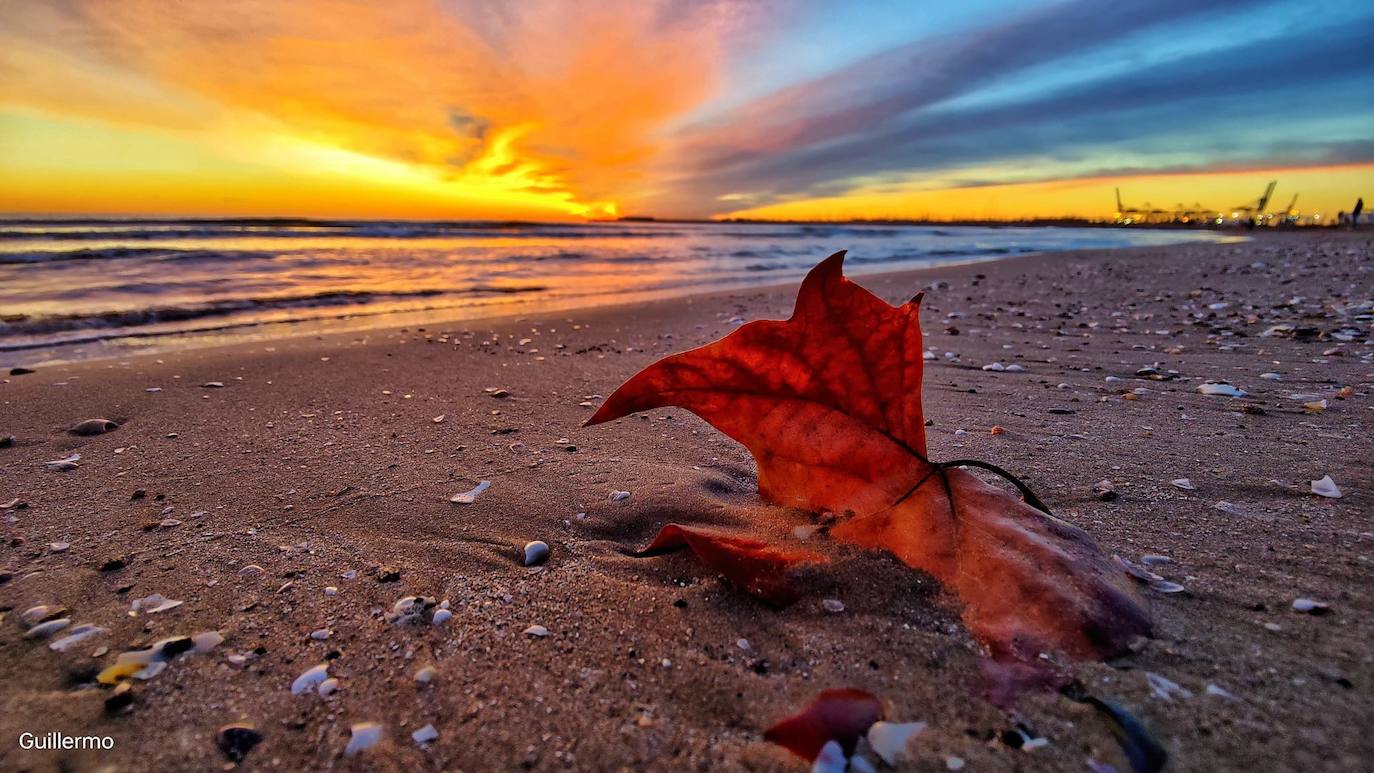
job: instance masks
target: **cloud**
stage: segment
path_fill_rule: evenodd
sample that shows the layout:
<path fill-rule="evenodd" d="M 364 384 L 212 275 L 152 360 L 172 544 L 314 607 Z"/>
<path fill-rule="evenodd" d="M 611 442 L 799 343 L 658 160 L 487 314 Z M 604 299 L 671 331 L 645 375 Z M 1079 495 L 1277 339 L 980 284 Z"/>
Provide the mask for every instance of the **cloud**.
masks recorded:
<path fill-rule="evenodd" d="M 1091 13 L 1091 3 L 1072 3 L 1038 11 L 970 36 L 902 47 L 760 101 L 707 126 L 693 127 L 680 138 L 675 197 L 661 204 L 669 209 L 697 207 L 698 215 L 732 209 L 718 197 L 733 191 L 750 190 L 755 203 L 834 194 L 886 177 L 906 181 L 917 174 L 1018 159 L 1032 166 L 1051 160 L 1063 162 L 1105 147 L 1139 156 L 1157 154 L 1165 165 L 1178 154 L 1212 152 L 1220 163 L 1242 156 L 1248 164 L 1263 156 L 1264 148 L 1245 144 L 1259 125 L 1279 132 L 1312 116 L 1358 113 L 1350 79 L 1363 79 L 1367 88 L 1374 52 L 1361 25 L 1308 30 L 1303 35 L 1243 42 L 1179 56 L 1121 76 L 1102 77 L 1050 90 L 1027 89 L 1018 98 L 959 106 L 950 98 L 979 92 L 981 84 L 1014 80 L 1020 73 L 1101 47 L 1131 54 L 1122 39 L 1152 23 L 1193 25 L 1214 22 L 1219 6 L 1156 2 L 1147 15 L 1142 8 L 1114 8 L 1111 14 Z M 1297 106 L 1312 106 L 1316 111 L 1304 114 Z"/>

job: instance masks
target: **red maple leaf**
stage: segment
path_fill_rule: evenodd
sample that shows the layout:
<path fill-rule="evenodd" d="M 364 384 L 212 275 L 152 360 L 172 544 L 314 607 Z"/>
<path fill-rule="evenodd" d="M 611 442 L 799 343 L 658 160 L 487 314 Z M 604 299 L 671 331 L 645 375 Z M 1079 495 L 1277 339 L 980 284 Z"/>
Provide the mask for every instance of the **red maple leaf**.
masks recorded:
<path fill-rule="evenodd" d="M 1028 659 L 1043 651 L 1060 650 L 1077 659 L 1120 655 L 1135 636 L 1149 633 L 1150 619 L 1119 568 L 1106 559 L 1087 533 L 1054 517 L 1019 481 L 995 466 L 970 459 L 935 464 L 927 457 L 921 396 L 923 358 L 918 296 L 895 308 L 843 276 L 841 251 L 816 266 L 802 283 L 791 319 L 748 323 L 715 343 L 664 358 L 640 372 L 615 391 L 586 424 L 593 425 L 645 410 L 669 406 L 687 408 L 748 448 L 757 463 L 760 494 L 778 505 L 842 514 L 830 533 L 837 540 L 890 551 L 907 564 L 933 575 L 962 600 L 965 625 L 1000 657 Z M 957 467 L 988 468 L 1015 481 L 1025 502 Z"/>

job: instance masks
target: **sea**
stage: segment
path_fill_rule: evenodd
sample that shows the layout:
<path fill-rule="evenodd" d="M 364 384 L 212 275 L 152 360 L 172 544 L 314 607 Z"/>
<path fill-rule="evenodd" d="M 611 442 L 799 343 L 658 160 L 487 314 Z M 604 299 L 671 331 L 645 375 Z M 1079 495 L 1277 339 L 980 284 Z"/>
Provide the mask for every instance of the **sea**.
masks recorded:
<path fill-rule="evenodd" d="M 845 270 L 853 275 L 951 263 L 994 260 L 1031 253 L 1234 239 L 1211 231 L 1100 228 L 637 222 L 576 223 L 152 219 L 0 220 L 0 366 L 40 364 L 313 333 L 552 311 L 794 281 L 820 260 L 839 249 L 849 249 Z"/>

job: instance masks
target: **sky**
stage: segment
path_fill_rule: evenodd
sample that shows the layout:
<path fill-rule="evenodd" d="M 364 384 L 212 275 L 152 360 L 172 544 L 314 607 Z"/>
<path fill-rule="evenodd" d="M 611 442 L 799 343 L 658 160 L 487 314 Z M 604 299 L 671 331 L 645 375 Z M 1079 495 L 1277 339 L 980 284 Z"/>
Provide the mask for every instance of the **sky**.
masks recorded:
<path fill-rule="evenodd" d="M 1271 209 L 1281 211 L 1295 193 L 1302 213 L 1334 213 L 1374 190 L 1374 6 L 1364 0 L 1263 2 L 1175 0 L 878 0 L 867 2 L 816 0 L 386 0 L 218 0 L 0 0 L 0 213 L 498 219 L 576 219 L 631 215 L 786 219 L 1112 217 L 1118 187 L 1127 206 L 1234 208 L 1258 198 L 1269 180 L 1279 181 Z"/>

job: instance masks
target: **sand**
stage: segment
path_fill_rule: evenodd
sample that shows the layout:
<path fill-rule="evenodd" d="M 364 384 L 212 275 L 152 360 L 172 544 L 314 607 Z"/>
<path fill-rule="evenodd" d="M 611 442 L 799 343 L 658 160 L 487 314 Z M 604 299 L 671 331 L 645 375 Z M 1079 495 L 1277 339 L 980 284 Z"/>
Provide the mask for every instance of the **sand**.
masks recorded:
<path fill-rule="evenodd" d="M 1083 770 L 1089 758 L 1126 768 L 1106 724 L 1088 709 L 1051 692 L 1027 696 L 1012 717 L 973 696 L 980 649 L 960 625 L 957 604 L 930 579 L 881 554 L 852 551 L 833 568 L 806 578 L 807 598 L 778 612 L 740 593 L 684 555 L 631 559 L 663 523 L 805 522 L 758 502 L 749 454 L 691 415 L 672 409 L 583 430 L 592 403 L 655 358 L 723 336 L 738 318 L 786 317 L 796 287 L 783 286 L 640 305 L 285 340 L 48 367 L 0 382 L 0 435 L 17 441 L 0 452 L 0 503 L 26 502 L 5 511 L 0 593 L 0 769 L 203 770 L 230 764 L 214 746 L 221 725 L 249 721 L 265 736 L 242 765 L 249 769 L 801 770 L 805 766 L 762 739 L 762 730 L 830 687 L 860 687 L 883 698 L 890 719 L 930 723 L 912 746 L 911 770 L 943 770 L 954 756 L 974 770 Z M 1125 660 L 1075 666 L 1083 685 L 1133 711 L 1171 753 L 1170 770 L 1359 770 L 1373 757 L 1374 611 L 1371 606 L 1374 351 L 1356 305 L 1374 297 L 1374 244 L 1367 235 L 1264 234 L 1246 243 L 1059 254 L 862 278 L 861 283 L 896 303 L 923 287 L 926 342 L 941 358 L 926 369 L 925 400 L 932 457 L 982 457 L 1022 475 L 1061 517 L 1091 532 L 1109 554 L 1171 556 L 1159 572 L 1188 590 L 1148 595 L 1158 636 Z M 94 675 L 124 650 L 211 629 L 226 637 L 212 653 L 180 655 L 152 680 L 134 682 L 132 706 L 109 714 Z M 25 636 L 19 613 L 37 603 L 65 606 L 69 619 L 110 629 L 60 654 Z M 443 625 L 393 626 L 385 614 L 407 594 L 450 600 L 455 617 Z M 20 732 L 112 736 L 113 750 L 21 750 Z M 290 693 L 293 679 L 323 661 L 340 686 L 330 698 Z M 351 723 L 380 722 L 384 740 L 355 757 L 344 757 Z M 998 740 L 1017 720 L 1050 742 L 1029 753 Z M 132 600 L 156 593 L 185 603 L 161 613 L 129 615 Z M 115 432 L 80 438 L 63 430 L 95 416 L 121 423 Z M 1228 379 L 1251 394 L 1242 400 L 1198 394 L 1204 380 Z M 519 547 L 537 538 L 553 549 L 543 567 L 520 566 Z M 1280 323 L 1317 329 L 1315 339 L 1260 336 Z M 1330 474 L 1345 496 L 1314 497 L 1307 482 Z M 1160 698 L 1145 674 L 1163 675 L 1189 693 Z M 492 485 L 469 506 L 447 501 L 485 479 Z M 1325 616 L 1290 609 L 1300 596 L 1331 605 Z M 80 453 L 79 468 L 52 472 L 43 462 Z M 439 738 L 419 748 L 409 734 L 429 723 Z M 1325 412 L 1303 412 L 1303 392 L 1329 400 Z M 1156 364 L 1174 380 L 1140 379 L 1136 370 Z M 1025 373 L 983 371 L 992 362 L 1022 363 Z M 1357 341 L 1331 341 L 1329 332 L 1358 327 Z M 1093 488 L 1106 479 L 1119 496 L 1105 502 Z M 424 665 L 436 669 L 428 686 L 413 679 Z"/>

